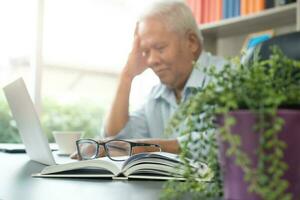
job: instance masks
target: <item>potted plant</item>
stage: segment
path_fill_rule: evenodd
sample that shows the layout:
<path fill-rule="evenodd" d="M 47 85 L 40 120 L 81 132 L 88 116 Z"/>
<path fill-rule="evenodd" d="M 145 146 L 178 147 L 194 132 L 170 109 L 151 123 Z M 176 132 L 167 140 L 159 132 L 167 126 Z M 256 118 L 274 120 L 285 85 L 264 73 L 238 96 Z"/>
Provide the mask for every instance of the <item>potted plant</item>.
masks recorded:
<path fill-rule="evenodd" d="M 186 135 L 187 139 L 183 146 L 181 156 L 183 160 L 192 156 L 196 161 L 206 162 L 214 174 L 213 179 L 209 182 L 200 181 L 196 171 L 186 161 L 186 173 L 187 181 L 179 183 L 170 182 L 166 185 L 163 195 L 167 199 L 179 198 L 187 192 L 196 199 L 204 199 L 212 197 L 224 197 L 224 199 L 262 199 L 273 200 L 294 199 L 300 197 L 300 158 L 298 154 L 300 147 L 300 62 L 287 58 L 278 48 L 274 47 L 271 56 L 266 60 L 257 59 L 248 64 L 241 64 L 237 57 L 219 71 L 212 67 L 203 70 L 211 79 L 205 88 L 195 94 L 189 101 L 182 105 L 171 120 L 166 132 L 180 131 L 182 135 Z"/>

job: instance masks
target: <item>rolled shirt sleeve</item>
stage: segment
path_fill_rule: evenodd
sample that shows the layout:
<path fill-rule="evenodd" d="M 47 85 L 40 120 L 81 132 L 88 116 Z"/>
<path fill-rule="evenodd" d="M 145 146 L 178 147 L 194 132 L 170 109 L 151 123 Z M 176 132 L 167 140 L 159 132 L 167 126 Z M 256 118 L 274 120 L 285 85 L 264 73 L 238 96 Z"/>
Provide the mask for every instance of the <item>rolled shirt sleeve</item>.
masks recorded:
<path fill-rule="evenodd" d="M 117 137 L 121 139 L 125 139 L 134 138 L 138 139 L 143 138 L 148 138 L 150 137 L 149 132 L 149 130 L 146 117 L 145 108 L 144 106 L 139 109 L 135 111 L 130 114 L 129 119 L 125 126 L 119 133 Z"/>

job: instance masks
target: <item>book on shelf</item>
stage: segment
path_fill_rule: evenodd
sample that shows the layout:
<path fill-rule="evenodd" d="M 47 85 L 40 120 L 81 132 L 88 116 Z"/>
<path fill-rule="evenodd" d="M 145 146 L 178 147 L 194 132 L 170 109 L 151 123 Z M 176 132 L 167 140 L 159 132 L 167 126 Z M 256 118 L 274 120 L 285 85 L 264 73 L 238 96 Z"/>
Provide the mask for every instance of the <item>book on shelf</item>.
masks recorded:
<path fill-rule="evenodd" d="M 154 152 L 152 153 L 144 153 L 136 154 L 123 161 L 113 161 L 106 157 L 91 160 L 75 161 L 70 163 L 48 166 L 46 167 L 39 173 L 31 175 L 34 177 L 63 177 L 67 178 L 82 177 L 101 178 L 124 179 L 141 179 L 164 180 L 185 180 L 184 175 L 183 163 L 179 159 L 178 155 L 164 152 Z M 209 169 L 205 163 L 198 163 L 196 164 L 191 164 L 192 167 L 197 168 L 200 177 L 203 177 L 203 181 L 209 181 Z"/>
<path fill-rule="evenodd" d="M 209 18 L 210 12 L 209 14 L 210 9 L 209 8 L 210 0 L 202 0 L 203 4 L 203 23 L 207 23 L 209 22 Z"/>
<path fill-rule="evenodd" d="M 229 11 L 228 13 L 229 9 L 229 6 L 228 8 L 229 4 L 229 0 L 223 0 L 222 5 L 222 11 L 223 15 L 222 18 L 225 19 L 229 18 Z"/>
<path fill-rule="evenodd" d="M 215 21 L 218 21 L 222 19 L 222 0 L 217 0 L 216 3 L 216 14 Z"/>
<path fill-rule="evenodd" d="M 187 4 L 191 9 L 194 16 L 198 24 L 202 24 L 214 22 L 224 19 L 252 14 L 260 12 L 267 9 L 292 3 L 296 3 L 296 0 L 186 0 Z"/>

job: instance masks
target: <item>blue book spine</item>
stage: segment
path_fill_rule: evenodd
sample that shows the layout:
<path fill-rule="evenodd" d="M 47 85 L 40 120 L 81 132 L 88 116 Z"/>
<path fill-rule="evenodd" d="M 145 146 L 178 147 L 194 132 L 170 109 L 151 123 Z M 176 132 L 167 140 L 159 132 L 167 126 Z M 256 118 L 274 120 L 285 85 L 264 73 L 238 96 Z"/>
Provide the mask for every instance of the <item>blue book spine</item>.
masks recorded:
<path fill-rule="evenodd" d="M 230 18 L 234 16 L 234 0 L 230 0 L 226 1 L 228 2 L 228 18 Z"/>
<path fill-rule="evenodd" d="M 222 15 L 223 13 L 223 19 L 224 19 L 228 18 L 227 13 L 228 10 L 227 5 L 228 4 L 227 1 L 229 0 L 223 0 L 222 5 L 223 3 L 222 8 L 222 13 L 223 11 Z"/>
<path fill-rule="evenodd" d="M 240 0 L 234 0 L 236 1 L 235 4 L 235 16 L 240 16 Z"/>

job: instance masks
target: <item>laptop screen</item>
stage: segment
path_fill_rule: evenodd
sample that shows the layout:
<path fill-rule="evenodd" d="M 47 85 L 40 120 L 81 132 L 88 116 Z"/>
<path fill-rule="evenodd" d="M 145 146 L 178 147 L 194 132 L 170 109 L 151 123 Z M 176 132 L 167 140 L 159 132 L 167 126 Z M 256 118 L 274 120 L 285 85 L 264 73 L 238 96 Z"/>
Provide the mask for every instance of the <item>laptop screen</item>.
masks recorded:
<path fill-rule="evenodd" d="M 42 131 L 41 125 L 36 110 L 27 90 L 24 80 L 20 78 L 9 84 L 3 88 L 5 95 L 13 116 L 16 122 L 18 130 L 20 134 L 22 140 L 25 146 L 26 151 L 30 158 L 30 159 L 47 165 L 52 165 L 56 163 L 51 152 L 46 135 Z"/>

